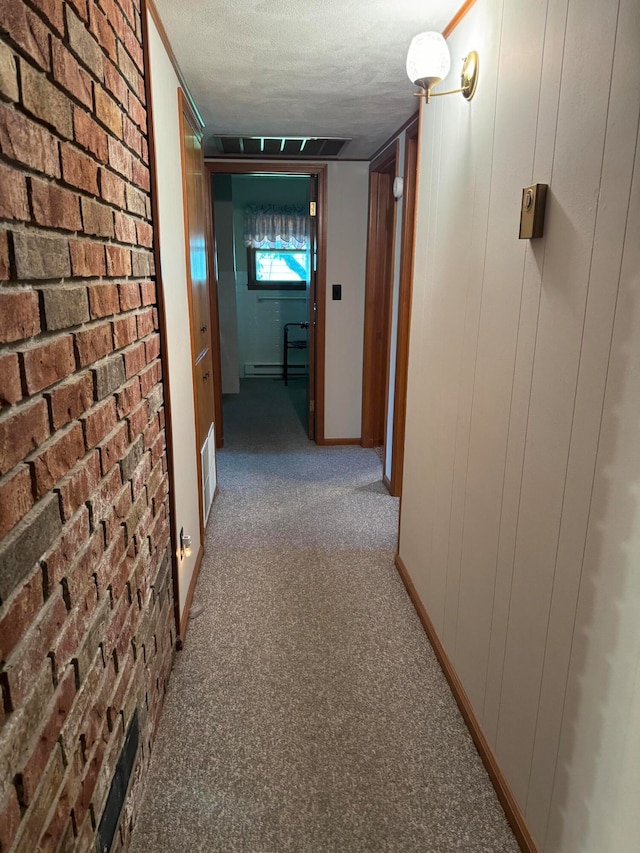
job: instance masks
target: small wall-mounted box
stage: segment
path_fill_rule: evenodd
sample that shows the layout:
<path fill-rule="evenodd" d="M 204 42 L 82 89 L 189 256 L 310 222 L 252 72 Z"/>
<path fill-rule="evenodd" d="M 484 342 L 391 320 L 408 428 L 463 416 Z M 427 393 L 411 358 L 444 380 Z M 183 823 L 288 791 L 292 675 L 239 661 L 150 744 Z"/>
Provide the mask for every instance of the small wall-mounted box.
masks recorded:
<path fill-rule="evenodd" d="M 543 237 L 545 210 L 548 184 L 536 184 L 523 189 L 520 224 L 519 239 L 531 239 Z"/>

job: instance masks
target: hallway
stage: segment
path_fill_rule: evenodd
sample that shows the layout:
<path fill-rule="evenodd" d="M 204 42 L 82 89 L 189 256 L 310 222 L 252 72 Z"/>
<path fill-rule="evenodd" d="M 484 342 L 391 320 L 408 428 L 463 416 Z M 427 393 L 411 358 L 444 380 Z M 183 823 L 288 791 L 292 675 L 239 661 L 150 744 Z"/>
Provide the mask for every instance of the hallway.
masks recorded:
<path fill-rule="evenodd" d="M 355 447 L 319 448 L 308 441 L 294 405 L 296 386 L 268 380 L 251 380 L 225 403 L 225 448 L 218 456 L 220 492 L 208 530 L 205 556 L 194 602 L 205 610 L 191 622 L 183 651 L 176 658 L 133 841 L 132 853 L 178 853 L 189 850 L 262 853 L 341 851 L 507 851 L 518 850 L 490 783 L 394 565 L 398 504 L 381 484 L 379 459 L 373 451 Z"/>

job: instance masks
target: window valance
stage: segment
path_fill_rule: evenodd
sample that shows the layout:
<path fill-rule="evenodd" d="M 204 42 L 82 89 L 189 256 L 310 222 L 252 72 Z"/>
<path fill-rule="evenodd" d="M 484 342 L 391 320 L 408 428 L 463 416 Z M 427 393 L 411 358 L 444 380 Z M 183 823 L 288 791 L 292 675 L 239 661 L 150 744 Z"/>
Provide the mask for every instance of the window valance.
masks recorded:
<path fill-rule="evenodd" d="M 307 210 L 304 206 L 249 205 L 245 208 L 244 217 L 244 244 L 247 248 L 262 249 L 307 249 L 309 245 L 309 218 Z"/>

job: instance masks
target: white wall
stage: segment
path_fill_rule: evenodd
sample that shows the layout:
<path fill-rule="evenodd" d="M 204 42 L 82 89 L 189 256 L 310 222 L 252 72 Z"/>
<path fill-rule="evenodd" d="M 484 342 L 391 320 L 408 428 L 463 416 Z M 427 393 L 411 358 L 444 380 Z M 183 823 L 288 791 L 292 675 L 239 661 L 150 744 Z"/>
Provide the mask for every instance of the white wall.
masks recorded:
<path fill-rule="evenodd" d="M 179 591 L 181 616 L 201 543 L 200 534 L 194 403 L 190 346 L 184 346 L 189 339 L 189 316 L 187 286 L 178 103 L 177 93 L 179 82 L 152 18 L 148 15 L 150 71 L 151 79 L 159 216 L 159 221 L 154 224 L 160 243 L 161 270 L 166 311 L 168 362 L 164 366 L 168 376 L 171 399 L 171 413 L 173 433 L 173 467 L 175 478 L 175 492 L 172 496 L 176 513 L 177 529 L 191 534 L 193 546 L 192 555 L 184 559 L 179 566 Z"/>
<path fill-rule="evenodd" d="M 359 438 L 361 434 L 363 347 L 369 165 L 367 162 L 345 162 L 335 161 L 328 165 L 327 235 L 326 334 L 325 383 L 325 438 Z M 342 283 L 342 301 L 332 301 L 332 283 Z"/>
<path fill-rule="evenodd" d="M 638 153 L 640 10 L 637 1 L 478 0 L 451 36 L 452 72 L 444 87 L 453 88 L 460 70 L 455 58 L 479 50 L 481 74 L 475 99 L 467 104 L 459 95 L 435 100 L 423 110 L 400 552 L 541 850 L 580 853 L 637 851 L 639 832 L 640 768 L 640 513 L 640 417 L 640 182 Z M 535 181 L 551 185 L 544 238 L 530 243 L 517 240 L 521 188 Z"/>

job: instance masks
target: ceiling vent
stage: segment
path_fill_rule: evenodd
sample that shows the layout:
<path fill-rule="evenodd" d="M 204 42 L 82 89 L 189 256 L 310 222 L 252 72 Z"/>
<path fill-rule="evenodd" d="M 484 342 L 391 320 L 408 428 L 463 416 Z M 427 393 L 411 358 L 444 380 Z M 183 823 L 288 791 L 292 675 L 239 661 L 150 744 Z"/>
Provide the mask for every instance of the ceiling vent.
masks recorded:
<path fill-rule="evenodd" d="M 289 159 L 299 157 L 328 158 L 337 157 L 347 143 L 352 140 L 345 138 L 285 137 L 238 136 L 230 135 L 219 135 L 211 137 L 212 148 L 211 155 L 216 156 L 225 156 L 276 157 L 281 156 Z"/>

